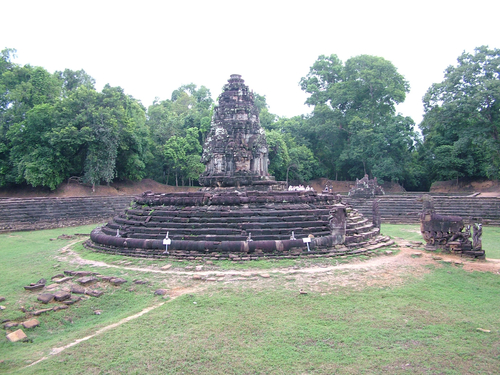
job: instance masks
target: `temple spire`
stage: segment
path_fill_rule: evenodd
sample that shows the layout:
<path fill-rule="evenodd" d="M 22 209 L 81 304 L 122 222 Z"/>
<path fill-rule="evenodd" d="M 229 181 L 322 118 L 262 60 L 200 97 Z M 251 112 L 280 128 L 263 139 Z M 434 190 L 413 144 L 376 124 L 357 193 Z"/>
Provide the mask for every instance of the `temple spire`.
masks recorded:
<path fill-rule="evenodd" d="M 205 165 L 205 172 L 200 176 L 199 181 L 202 186 L 216 187 L 221 186 L 235 186 L 260 185 L 274 183 L 274 177 L 268 175 L 268 148 L 264 131 L 260 125 L 259 112 L 254 103 L 254 95 L 244 83 L 241 75 L 232 74 L 218 99 L 219 105 L 215 107 L 210 130 L 206 139 L 203 150 L 202 161 Z"/>

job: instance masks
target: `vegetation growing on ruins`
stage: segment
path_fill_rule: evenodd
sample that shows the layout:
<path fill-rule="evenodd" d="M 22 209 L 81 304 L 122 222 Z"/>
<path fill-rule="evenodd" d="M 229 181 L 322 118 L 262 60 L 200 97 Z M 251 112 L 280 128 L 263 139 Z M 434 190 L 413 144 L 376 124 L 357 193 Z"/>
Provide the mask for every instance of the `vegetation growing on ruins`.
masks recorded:
<path fill-rule="evenodd" d="M 300 82 L 301 89 L 310 95 L 307 101 L 313 111 L 309 114 L 290 118 L 281 118 L 269 112 L 265 96 L 256 94 L 256 104 L 260 111 L 261 123 L 267 134 L 270 160 L 269 171 L 279 180 L 305 181 L 320 177 L 336 180 L 353 180 L 367 174 L 380 180 L 401 183 L 408 190 L 426 190 L 433 181 L 463 177 L 473 179 L 498 179 L 500 175 L 499 105 L 500 87 L 500 50 L 481 46 L 472 53 L 464 52 L 458 59 L 458 63 L 447 68 L 443 81 L 432 85 L 424 98 L 425 117 L 418 129 L 412 118 L 402 116 L 396 112 L 395 105 L 404 101 L 411 86 L 393 64 L 381 57 L 364 55 L 353 57 L 342 63 L 336 55 L 320 56 Z M 21 66 L 13 62 L 14 49 L 4 49 L 0 54 L 0 186 L 31 185 L 53 189 L 72 176 L 92 185 L 110 182 L 114 180 L 151 178 L 159 182 L 180 185 L 194 184 L 203 166 L 200 162 L 201 148 L 210 127 L 214 101 L 207 87 L 190 84 L 181 86 L 172 93 L 171 99 L 154 102 L 147 108 L 121 88 L 106 85 L 100 93 L 94 88 L 94 80 L 83 70 L 50 73 L 41 67 Z"/>

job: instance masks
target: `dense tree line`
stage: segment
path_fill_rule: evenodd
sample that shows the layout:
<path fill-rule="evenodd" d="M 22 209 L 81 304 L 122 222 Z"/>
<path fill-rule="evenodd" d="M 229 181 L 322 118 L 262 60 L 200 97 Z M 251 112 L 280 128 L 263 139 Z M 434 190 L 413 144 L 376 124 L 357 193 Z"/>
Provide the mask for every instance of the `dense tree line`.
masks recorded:
<path fill-rule="evenodd" d="M 410 89 L 409 84 L 392 63 L 380 57 L 364 55 L 353 57 L 343 63 L 336 55 L 320 56 L 300 82 L 300 88 L 310 95 L 306 103 L 312 107 L 311 114 L 290 118 L 281 118 L 269 112 L 265 96 L 257 94 L 255 102 L 260 111 L 261 124 L 266 131 L 270 160 L 269 171 L 279 180 L 304 182 L 319 177 L 326 177 L 337 180 L 353 180 L 367 174 L 380 180 L 397 182 L 410 190 L 425 190 L 434 181 L 464 177 L 498 179 L 500 175 L 500 77 L 500 50 L 480 46 L 473 54 L 463 53 L 458 59 L 458 65 L 447 67 L 443 82 L 432 84 L 424 98 L 424 119 L 418 132 L 412 119 L 396 113 L 396 105 L 403 102 Z M 202 146 L 210 125 L 214 102 L 208 89 L 191 84 L 177 88 L 168 100 L 156 100 L 147 108 L 119 87 L 105 86 L 100 93 L 94 87 L 95 81 L 84 70 L 49 73 L 41 67 L 21 66 L 11 61 L 16 50 L 6 49 L 0 52 L 0 186 L 25 184 L 53 189 L 71 177 L 94 186 L 116 180 L 151 178 L 163 183 L 180 185 L 195 184 L 204 167 L 200 162 Z"/>

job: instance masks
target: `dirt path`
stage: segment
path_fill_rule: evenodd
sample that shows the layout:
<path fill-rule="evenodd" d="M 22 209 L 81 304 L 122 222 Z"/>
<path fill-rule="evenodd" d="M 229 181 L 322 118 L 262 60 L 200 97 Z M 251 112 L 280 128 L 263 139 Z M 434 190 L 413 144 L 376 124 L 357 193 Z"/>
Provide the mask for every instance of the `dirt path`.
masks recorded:
<path fill-rule="evenodd" d="M 104 327 L 98 330 L 94 333 L 85 337 L 76 340 L 68 344 L 61 347 L 52 348 L 48 355 L 43 357 L 27 366 L 25 367 L 30 367 L 39 363 L 51 357 L 51 356 L 59 354 L 65 350 L 97 336 L 110 330 L 120 326 L 123 324 L 136 319 L 162 306 L 166 303 L 171 302 L 178 297 L 184 294 L 191 293 L 195 293 L 198 288 L 182 288 L 184 289 L 177 288 L 174 293 L 170 293 L 170 300 L 145 308 L 138 313 L 124 318 L 117 322 Z"/>
<path fill-rule="evenodd" d="M 428 252 L 417 250 L 411 247 L 409 242 L 401 239 L 394 239 L 399 247 L 399 251 L 394 255 L 378 256 L 365 261 L 358 260 L 355 258 L 349 263 L 338 263 L 334 266 L 327 266 L 323 267 L 319 266 L 298 269 L 290 268 L 277 268 L 262 270 L 217 270 L 195 271 L 162 270 L 151 267 L 145 267 L 127 266 L 111 264 L 105 262 L 85 259 L 72 250 L 72 245 L 83 240 L 74 241 L 60 249 L 60 255 L 55 259 L 73 264 L 126 270 L 140 272 L 152 273 L 169 275 L 190 276 L 196 275 L 205 276 L 211 275 L 215 273 L 220 274 L 236 276 L 252 276 L 272 273 L 281 274 L 318 274 L 341 270 L 369 270 L 381 268 L 388 269 L 396 269 L 410 266 L 416 269 L 422 266 L 439 261 L 463 266 L 464 270 L 471 271 L 493 272 L 495 273 L 500 272 L 500 260 L 496 259 L 488 259 L 484 261 L 478 260 L 471 260 L 467 258 L 462 258 L 457 255 L 449 254 L 433 254 Z"/>

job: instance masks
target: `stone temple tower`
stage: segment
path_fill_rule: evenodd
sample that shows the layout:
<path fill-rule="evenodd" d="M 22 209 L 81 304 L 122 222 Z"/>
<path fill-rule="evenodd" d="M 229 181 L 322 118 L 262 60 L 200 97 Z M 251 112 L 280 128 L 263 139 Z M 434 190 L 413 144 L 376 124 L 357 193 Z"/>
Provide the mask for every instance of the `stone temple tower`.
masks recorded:
<path fill-rule="evenodd" d="M 264 131 L 260 125 L 258 110 L 254 104 L 254 95 L 244 83 L 241 75 L 232 74 L 218 99 L 219 105 L 215 107 L 210 130 L 205 142 L 201 161 L 205 164 L 206 168 L 199 179 L 200 185 L 208 187 L 214 187 L 267 186 L 276 184 L 273 177 L 268 174 L 268 148 Z"/>

